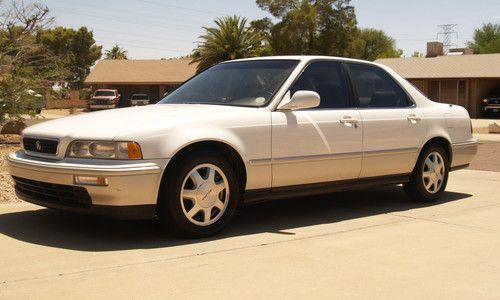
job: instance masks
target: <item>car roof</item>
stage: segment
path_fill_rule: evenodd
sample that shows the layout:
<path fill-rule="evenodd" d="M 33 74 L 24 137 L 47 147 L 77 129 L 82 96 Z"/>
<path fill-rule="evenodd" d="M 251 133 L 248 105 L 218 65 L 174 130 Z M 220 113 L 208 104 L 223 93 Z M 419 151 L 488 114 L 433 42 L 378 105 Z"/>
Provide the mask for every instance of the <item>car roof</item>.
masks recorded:
<path fill-rule="evenodd" d="M 226 63 L 242 61 L 247 61 L 270 60 L 299 60 L 303 62 L 306 62 L 314 60 L 328 60 L 343 61 L 352 62 L 365 63 L 375 65 L 379 65 L 379 64 L 364 60 L 356 59 L 341 57 L 330 56 L 310 55 L 283 55 L 279 56 L 267 56 L 250 58 L 246 58 L 227 61 L 222 63 Z"/>

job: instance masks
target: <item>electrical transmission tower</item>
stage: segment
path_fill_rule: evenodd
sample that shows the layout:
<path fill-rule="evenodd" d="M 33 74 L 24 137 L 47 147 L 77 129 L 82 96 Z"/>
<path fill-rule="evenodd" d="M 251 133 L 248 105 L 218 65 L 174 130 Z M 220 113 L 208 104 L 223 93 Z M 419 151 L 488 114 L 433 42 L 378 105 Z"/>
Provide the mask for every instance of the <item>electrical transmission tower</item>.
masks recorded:
<path fill-rule="evenodd" d="M 458 46 L 456 44 L 452 42 L 452 38 L 454 37 L 458 39 L 458 32 L 453 29 L 458 25 L 456 24 L 442 24 L 444 25 L 439 25 L 437 26 L 441 28 L 441 31 L 437 33 L 437 38 L 439 41 L 439 37 L 442 36 L 444 52 L 446 54 L 449 52 L 450 48 L 454 46 Z"/>

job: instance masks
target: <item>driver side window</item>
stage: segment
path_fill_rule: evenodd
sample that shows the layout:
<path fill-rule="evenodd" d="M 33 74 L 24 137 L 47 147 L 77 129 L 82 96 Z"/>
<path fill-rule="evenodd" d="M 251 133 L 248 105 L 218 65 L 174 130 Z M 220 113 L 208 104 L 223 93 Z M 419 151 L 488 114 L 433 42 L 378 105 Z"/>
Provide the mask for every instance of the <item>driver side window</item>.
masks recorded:
<path fill-rule="evenodd" d="M 292 96 L 297 91 L 302 90 L 313 91 L 319 94 L 320 98 L 320 105 L 316 108 L 346 108 L 350 107 L 349 95 L 345 76 L 341 62 L 330 61 L 332 62 L 322 61 L 324 62 L 314 62 L 309 65 L 293 85 L 290 90 Z"/>

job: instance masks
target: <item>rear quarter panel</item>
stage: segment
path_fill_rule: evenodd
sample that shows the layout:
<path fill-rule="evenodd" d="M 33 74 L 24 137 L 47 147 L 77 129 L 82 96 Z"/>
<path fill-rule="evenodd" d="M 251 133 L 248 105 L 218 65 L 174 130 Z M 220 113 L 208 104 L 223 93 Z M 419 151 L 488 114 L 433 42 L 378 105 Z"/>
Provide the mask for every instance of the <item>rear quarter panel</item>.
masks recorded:
<path fill-rule="evenodd" d="M 464 144 L 476 143 L 471 132 L 471 123 L 469 115 L 466 109 L 460 106 L 454 105 L 436 103 L 436 105 L 428 107 L 422 108 L 422 113 L 428 125 L 427 135 L 423 142 L 422 147 L 430 140 L 433 138 L 440 137 L 445 138 L 451 144 L 452 157 L 451 166 L 453 167 L 470 163 L 471 160 L 477 151 L 477 146 L 470 146 L 463 148 Z"/>

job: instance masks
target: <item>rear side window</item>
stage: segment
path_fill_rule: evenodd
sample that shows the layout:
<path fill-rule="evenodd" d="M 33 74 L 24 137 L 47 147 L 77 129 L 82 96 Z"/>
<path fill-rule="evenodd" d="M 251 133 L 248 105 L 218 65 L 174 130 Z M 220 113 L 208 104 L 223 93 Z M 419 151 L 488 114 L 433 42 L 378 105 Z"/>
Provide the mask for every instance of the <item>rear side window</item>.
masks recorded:
<path fill-rule="evenodd" d="M 320 97 L 320 104 L 318 108 L 346 108 L 350 107 L 349 96 L 346 78 L 344 74 L 342 64 L 338 62 L 312 62 L 305 70 L 299 78 L 294 84 L 291 89 L 291 95 L 300 90 L 305 90 L 314 91 L 318 93 Z"/>
<path fill-rule="evenodd" d="M 408 107 L 412 105 L 412 104 L 408 97 L 401 87 L 382 69 L 377 67 L 364 64 L 348 64 L 353 85 L 357 95 L 359 107 L 376 108 L 387 108 Z"/>

